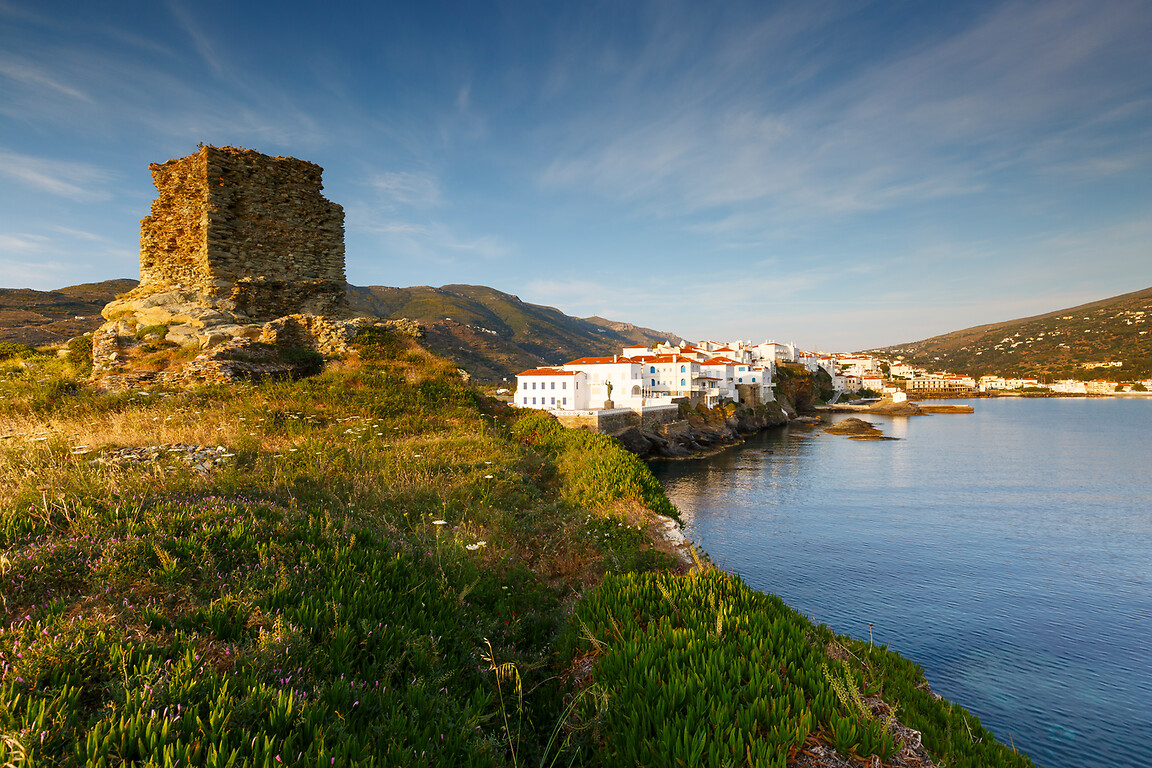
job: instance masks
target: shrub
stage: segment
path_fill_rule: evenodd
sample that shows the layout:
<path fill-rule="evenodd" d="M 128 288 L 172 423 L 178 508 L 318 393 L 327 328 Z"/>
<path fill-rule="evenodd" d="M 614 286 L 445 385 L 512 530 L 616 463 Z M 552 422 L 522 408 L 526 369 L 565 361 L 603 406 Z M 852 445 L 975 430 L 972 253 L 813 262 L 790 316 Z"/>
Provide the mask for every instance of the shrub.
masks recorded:
<path fill-rule="evenodd" d="M 36 354 L 34 349 L 26 345 L 13 342 L 0 342 L 0 360 L 16 357 L 23 357 Z"/>
<path fill-rule="evenodd" d="M 80 375 L 90 374 L 93 366 L 93 355 L 92 340 L 90 336 L 85 335 L 72 338 L 67 345 L 67 359 Z"/>
<path fill-rule="evenodd" d="M 137 330 L 135 336 L 137 340 L 142 340 L 149 337 L 155 337 L 158 339 L 164 339 L 169 330 L 168 324 L 155 324 L 149 326 L 143 327 Z"/>

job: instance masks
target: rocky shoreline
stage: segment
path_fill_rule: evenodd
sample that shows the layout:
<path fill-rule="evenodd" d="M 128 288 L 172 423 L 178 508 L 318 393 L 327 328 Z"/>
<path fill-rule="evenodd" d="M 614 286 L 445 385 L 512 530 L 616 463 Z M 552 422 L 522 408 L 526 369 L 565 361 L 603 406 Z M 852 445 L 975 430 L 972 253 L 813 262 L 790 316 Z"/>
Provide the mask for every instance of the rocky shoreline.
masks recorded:
<path fill-rule="evenodd" d="M 787 402 L 772 402 L 753 407 L 730 404 L 710 409 L 700 407 L 688 410 L 683 419 L 658 432 L 640 427 L 632 427 L 614 436 L 624 448 L 644 459 L 682 459 L 703 457 L 740 443 L 748 436 L 774 426 L 783 426 L 799 416 Z"/>

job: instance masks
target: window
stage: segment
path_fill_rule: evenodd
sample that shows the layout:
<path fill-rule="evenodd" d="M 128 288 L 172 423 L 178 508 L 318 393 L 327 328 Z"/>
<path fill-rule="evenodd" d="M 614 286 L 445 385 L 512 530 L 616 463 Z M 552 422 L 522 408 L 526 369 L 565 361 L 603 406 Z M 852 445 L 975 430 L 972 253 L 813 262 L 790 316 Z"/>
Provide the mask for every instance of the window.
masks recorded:
<path fill-rule="evenodd" d="M 682 365 L 681 368 L 681 373 L 685 373 L 686 371 L 686 366 Z"/>
<path fill-rule="evenodd" d="M 551 400 L 551 404 L 554 405 L 556 404 L 556 400 L 555 397 L 552 397 Z"/>
<path fill-rule="evenodd" d="M 527 405 L 528 403 L 528 398 L 527 396 L 523 396 L 522 399 L 522 403 L 523 405 Z"/>
<path fill-rule="evenodd" d="M 566 381 L 562 381 L 564 382 L 561 382 L 561 388 L 565 390 L 566 390 Z"/>
<path fill-rule="evenodd" d="M 536 403 L 536 397 L 533 397 L 532 400 L 532 405 L 535 405 Z"/>
<path fill-rule="evenodd" d="M 550 382 L 550 389 L 555 389 L 555 382 L 553 381 L 554 382 Z"/>
<path fill-rule="evenodd" d="M 575 389 L 578 390 L 579 386 L 579 381 L 575 382 Z"/>
<path fill-rule="evenodd" d="M 651 380 L 651 385 L 654 386 L 656 385 L 656 380 L 654 379 Z"/>
<path fill-rule="evenodd" d="M 655 366 L 650 366 L 650 373 L 654 374 L 656 371 L 656 370 Z"/>
<path fill-rule="evenodd" d="M 536 389 L 537 385 L 537 382 L 533 381 L 532 384 L 532 389 Z"/>
<path fill-rule="evenodd" d="M 742 383 L 743 381 L 742 377 L 740 378 L 738 378 L 738 383 Z"/>
<path fill-rule="evenodd" d="M 681 387 L 686 386 L 686 381 L 685 379 L 681 379 Z"/>
<path fill-rule="evenodd" d="M 566 406 L 567 404 L 567 399 L 568 398 L 564 397 L 562 399 L 562 404 Z"/>

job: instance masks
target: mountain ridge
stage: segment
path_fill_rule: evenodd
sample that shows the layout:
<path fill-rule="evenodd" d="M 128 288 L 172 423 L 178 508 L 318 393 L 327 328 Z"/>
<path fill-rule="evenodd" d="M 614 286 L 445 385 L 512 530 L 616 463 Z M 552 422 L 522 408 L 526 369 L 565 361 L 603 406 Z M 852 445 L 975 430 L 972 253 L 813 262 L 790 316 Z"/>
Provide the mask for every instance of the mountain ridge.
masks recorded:
<path fill-rule="evenodd" d="M 1128 380 L 1152 376 L 1152 287 L 1017 319 L 978 325 L 917 341 L 868 350 L 873 353 L 899 357 L 914 364 L 977 376 L 987 374 L 1053 379 L 1064 378 L 1097 379 L 1105 370 L 1112 379 Z"/>

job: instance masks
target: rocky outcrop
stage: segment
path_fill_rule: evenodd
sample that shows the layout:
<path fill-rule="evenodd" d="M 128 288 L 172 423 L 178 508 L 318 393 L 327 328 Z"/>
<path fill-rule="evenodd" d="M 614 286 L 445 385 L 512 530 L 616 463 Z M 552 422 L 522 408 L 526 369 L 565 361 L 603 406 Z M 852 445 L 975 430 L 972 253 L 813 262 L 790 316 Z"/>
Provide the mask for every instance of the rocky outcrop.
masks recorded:
<path fill-rule="evenodd" d="M 848 417 L 837 422 L 831 426 L 824 429 L 824 432 L 832 434 L 855 435 L 871 435 L 880 434 L 880 430 L 872 423 L 855 417 Z"/>
<path fill-rule="evenodd" d="M 924 411 L 917 404 L 907 400 L 895 403 L 891 397 L 886 397 L 868 407 L 868 412 L 883 415 L 923 415 Z"/>
<path fill-rule="evenodd" d="M 424 329 L 410 319 L 375 321 L 369 318 L 330 318 L 296 313 L 260 324 L 251 323 L 234 313 L 203 311 L 204 307 L 182 301 L 168 305 L 156 305 L 152 296 L 138 312 L 130 301 L 113 302 L 110 313 L 115 316 L 93 334 L 93 381 L 104 390 L 121 390 L 148 384 L 184 385 L 231 383 L 243 380 L 290 378 L 319 372 L 324 357 L 342 356 L 351 352 L 351 342 L 367 327 L 380 327 L 400 334 L 420 337 Z"/>
<path fill-rule="evenodd" d="M 653 430 L 633 427 L 615 436 L 626 449 L 644 458 L 683 458 L 711 452 L 742 441 L 744 437 L 770 427 L 786 424 L 790 419 L 778 403 L 769 403 L 751 408 L 730 404 L 710 409 L 701 406 L 687 410 L 683 419 Z"/>

